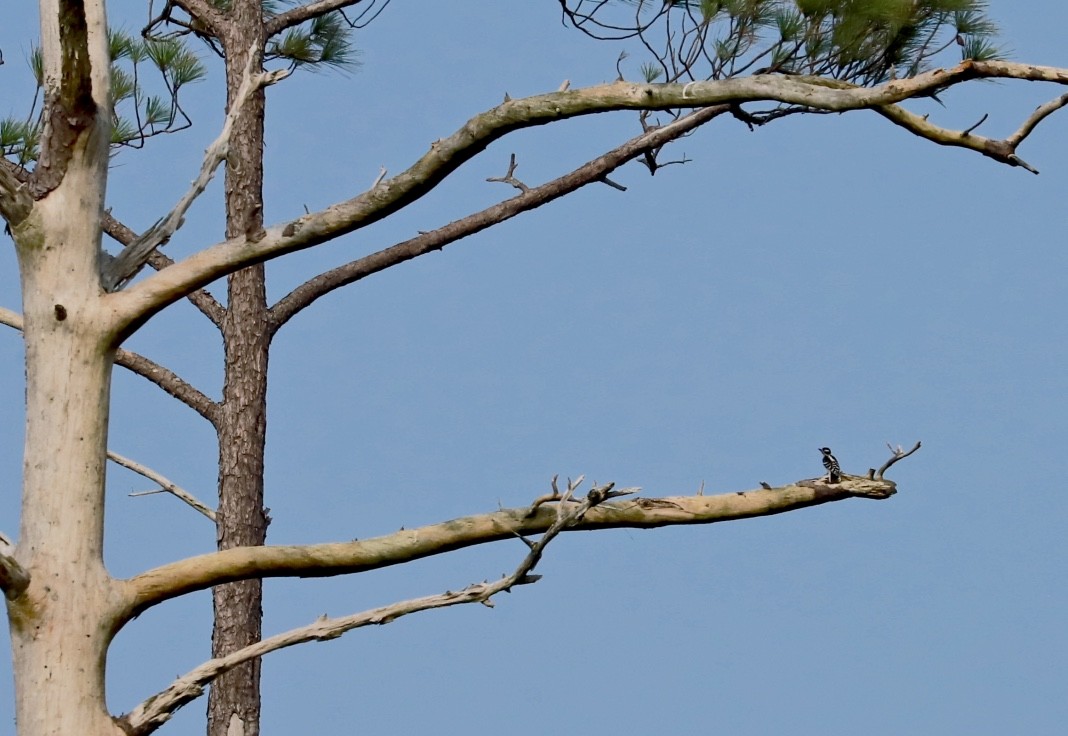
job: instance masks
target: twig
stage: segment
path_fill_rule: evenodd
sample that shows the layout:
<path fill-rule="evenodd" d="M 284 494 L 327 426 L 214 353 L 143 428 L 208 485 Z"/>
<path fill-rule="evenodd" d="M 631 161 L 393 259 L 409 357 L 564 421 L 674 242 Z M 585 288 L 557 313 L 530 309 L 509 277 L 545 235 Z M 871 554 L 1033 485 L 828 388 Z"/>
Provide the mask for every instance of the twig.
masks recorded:
<path fill-rule="evenodd" d="M 668 125 L 651 130 L 632 139 L 566 174 L 499 203 L 444 226 L 337 267 L 310 279 L 294 289 L 271 308 L 269 316 L 272 334 L 296 314 L 323 296 L 339 288 L 404 261 L 438 250 L 467 236 L 561 197 L 601 178 L 651 147 L 659 147 L 691 131 L 726 111 L 726 106 L 702 108 Z"/>
<path fill-rule="evenodd" d="M 214 522 L 216 518 L 216 512 L 191 494 L 159 473 L 137 462 L 109 450 L 106 455 L 112 461 L 160 485 L 161 491 L 140 492 L 128 494 L 132 497 L 147 495 L 162 492 L 169 492 Z"/>
<path fill-rule="evenodd" d="M 189 189 L 170 212 L 158 221 L 136 241 L 124 249 L 106 268 L 103 277 L 105 288 L 110 291 L 119 288 L 137 274 L 155 248 L 166 243 L 182 225 L 187 211 L 198 196 L 206 189 L 218 167 L 227 156 L 233 125 L 245 106 L 259 89 L 280 81 L 290 74 L 291 70 L 285 69 L 258 73 L 254 72 L 254 62 L 258 59 L 257 48 L 254 44 L 249 53 L 242 80 L 218 137 L 207 149 L 198 175 Z"/>
<path fill-rule="evenodd" d="M 874 479 L 879 480 L 883 479 L 885 471 L 898 461 L 909 456 L 921 448 L 921 442 L 917 441 L 914 447 L 910 450 L 906 452 L 899 445 L 896 449 L 888 444 L 892 454 L 891 458 L 881 467 L 874 473 Z"/>
<path fill-rule="evenodd" d="M 962 131 L 962 136 L 968 136 L 988 119 L 989 115 L 988 113 L 984 113 L 983 115 L 976 123 Z"/>
<path fill-rule="evenodd" d="M 525 516 L 533 516 L 537 511 L 538 507 L 545 503 L 556 501 L 563 501 L 565 497 L 561 493 L 558 486 L 558 474 L 553 476 L 551 483 L 551 492 L 535 499 Z M 581 475 L 573 482 L 569 477 L 568 484 L 569 489 L 577 488 L 583 481 L 585 476 Z"/>
<path fill-rule="evenodd" d="M 531 189 L 526 184 L 514 177 L 514 173 L 517 168 L 516 157 L 515 153 L 510 154 L 510 160 L 507 172 L 503 177 L 490 177 L 485 180 L 488 182 L 497 182 L 509 184 L 523 192 L 527 192 Z"/>

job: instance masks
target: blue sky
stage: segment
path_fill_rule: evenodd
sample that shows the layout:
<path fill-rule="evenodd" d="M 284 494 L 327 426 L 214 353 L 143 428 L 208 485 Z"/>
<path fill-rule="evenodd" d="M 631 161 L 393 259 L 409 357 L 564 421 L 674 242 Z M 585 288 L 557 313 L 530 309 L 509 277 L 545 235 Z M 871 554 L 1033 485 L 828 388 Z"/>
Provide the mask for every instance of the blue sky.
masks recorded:
<path fill-rule="evenodd" d="M 1068 596 L 1064 584 L 1067 499 L 1055 480 L 1067 428 L 1063 203 L 1068 184 L 1064 113 L 1045 122 L 1019 152 L 1041 176 L 913 138 L 871 113 L 783 120 L 753 133 L 734 120 L 720 120 L 674 147 L 693 161 L 649 175 L 632 163 L 613 176 L 628 192 L 597 186 L 325 298 L 285 327 L 273 346 L 266 484 L 274 544 L 344 540 L 530 502 L 556 473 L 643 487 L 645 495 L 729 492 L 817 476 L 820 445 L 832 446 L 847 472 L 861 472 L 886 458 L 886 443 L 925 442 L 919 453 L 893 469 L 900 493 L 886 502 L 853 500 L 770 518 L 702 527 L 566 535 L 551 546 L 539 582 L 484 606 L 429 613 L 270 656 L 264 663 L 264 731 L 507 733 L 942 734 L 1060 734 L 1068 717 Z M 274 222 L 352 195 L 372 183 L 382 166 L 400 172 L 432 142 L 502 99 L 611 80 L 618 49 L 561 27 L 555 2 L 395 3 L 357 38 L 363 67 L 348 74 L 298 74 L 269 92 L 266 220 Z M 406 212 L 328 246 L 271 264 L 268 277 L 274 298 L 322 269 L 436 227 L 513 194 L 484 178 L 503 174 L 512 151 L 530 185 L 565 172 L 637 131 L 634 115 L 614 114 L 525 131 L 498 142 Z M 498 544 L 346 579 L 267 582 L 265 633 L 461 585 L 510 571 L 526 550 L 518 543 Z M 142 380 L 117 369 L 110 447 L 155 468 L 207 500 L 215 485 L 214 438 L 207 424 Z M 121 713 L 209 656 L 210 598 L 204 593 L 151 610 L 120 634 L 109 660 L 109 706 Z M 194 129 L 116 156 L 107 198 L 115 214 L 137 230 L 146 228 L 182 194 L 222 117 L 217 75 L 189 92 Z M 120 576 L 214 547 L 211 524 L 168 497 L 127 498 L 148 484 L 114 466 L 109 477 L 107 563 Z M 182 304 L 156 318 L 128 343 L 216 395 L 221 382 L 220 340 L 195 310 Z M 1038 104 L 1063 90 L 1021 83 L 979 83 L 943 96 L 947 106 L 911 105 L 944 126 L 965 128 L 989 112 L 981 133 L 1005 136 Z M 23 377 L 19 340 L 0 334 L 0 530 L 17 531 Z M 990 3 L 1015 60 L 1068 67 L 1062 39 L 1068 11 L 1061 3 Z M 0 33 L 0 114 L 20 113 L 30 99 L 23 53 L 37 33 L 30 2 L 8 9 Z M 220 239 L 220 187 L 215 184 L 167 250 L 178 258 Z M 18 307 L 14 256 L 0 249 L 0 304 Z M 204 700 L 182 710 L 164 733 L 202 733 Z M 110 2 L 112 21 L 139 30 L 146 3 Z M 10 669 L 3 665 L 0 702 L 10 702 Z M 636 79 L 640 56 L 624 67 Z"/>

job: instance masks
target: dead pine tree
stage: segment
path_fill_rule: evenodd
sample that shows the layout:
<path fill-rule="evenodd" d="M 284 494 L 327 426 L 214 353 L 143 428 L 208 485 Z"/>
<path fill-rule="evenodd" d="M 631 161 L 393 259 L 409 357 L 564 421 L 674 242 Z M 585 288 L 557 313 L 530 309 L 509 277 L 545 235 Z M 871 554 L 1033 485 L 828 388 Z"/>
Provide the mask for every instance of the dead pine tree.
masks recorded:
<path fill-rule="evenodd" d="M 605 483 L 583 492 L 578 478 L 518 509 L 503 509 L 363 541 L 268 547 L 263 480 L 268 366 L 272 338 L 293 316 L 334 290 L 443 247 L 592 184 L 605 184 L 621 165 L 639 159 L 653 172 L 672 162 L 669 144 L 713 120 L 732 117 L 755 129 L 796 115 L 871 110 L 923 140 L 973 151 L 1002 164 L 1034 171 L 1016 151 L 1041 120 L 1068 102 L 1062 95 L 1025 116 L 1017 132 L 1001 140 L 943 127 L 900 104 L 980 79 L 1016 79 L 1065 85 L 1068 70 L 1009 62 L 998 58 L 980 2 L 962 10 L 960 1 L 905 3 L 889 16 L 847 3 L 786 3 L 773 19 L 769 3 L 559 3 L 566 24 L 607 43 L 635 41 L 649 54 L 638 79 L 606 83 L 505 100 L 430 143 L 426 152 L 397 174 L 382 173 L 363 191 L 339 191 L 335 204 L 286 221 L 269 221 L 264 210 L 264 124 L 271 85 L 298 84 L 301 67 L 343 65 L 351 59 L 351 29 L 371 22 L 387 3 L 351 0 L 282 4 L 248 0 L 178 0 L 149 6 L 154 14 L 140 38 L 109 30 L 104 0 L 40 0 L 40 109 L 8 126 L 0 169 L 0 210 L 15 246 L 21 280 L 21 311 L 0 310 L 0 322 L 19 331 L 25 344 L 26 434 L 20 529 L 14 541 L 0 537 L 0 580 L 11 626 L 18 736 L 114 736 L 150 733 L 210 687 L 209 735 L 260 733 L 259 660 L 272 651 L 422 611 L 466 603 L 491 603 L 495 594 L 538 581 L 534 571 L 548 544 L 564 531 L 709 523 L 774 514 L 855 497 L 886 499 L 897 491 L 883 472 L 911 452 L 897 449 L 880 471 L 827 483 L 818 478 L 742 491 L 650 499 Z M 317 275 L 272 304 L 266 297 L 264 263 L 337 239 L 397 213 L 448 179 L 461 165 L 512 132 L 581 116 L 611 112 L 636 115 L 634 136 L 606 146 L 600 155 L 539 185 L 519 181 L 514 158 L 501 178 L 519 193 L 482 210 Z M 514 571 L 496 580 L 315 622 L 263 638 L 261 579 L 352 574 L 508 538 L 526 544 Z M 111 146 L 144 146 L 151 137 L 189 125 L 178 91 L 208 73 L 198 54 L 219 58 L 226 79 L 225 121 L 186 194 L 143 233 L 136 232 L 105 204 Z M 150 468 L 107 449 L 112 367 L 117 364 L 146 378 L 211 422 L 218 437 L 218 503 L 213 509 Z M 216 523 L 218 550 L 117 579 L 103 565 L 105 465 L 109 455 L 190 503 Z M 109 714 L 104 697 L 105 661 L 113 637 L 137 615 L 168 600 L 212 588 L 215 618 L 210 659 L 121 714 Z M 121 346 L 154 315 L 187 298 L 222 335 L 225 379 L 215 399 L 164 367 Z M 224 169 L 225 232 L 187 256 L 171 260 L 163 251 L 218 168 Z M 144 94 L 130 65 L 159 72 L 165 95 Z M 227 281 L 225 306 L 204 288 L 221 277 Z"/>

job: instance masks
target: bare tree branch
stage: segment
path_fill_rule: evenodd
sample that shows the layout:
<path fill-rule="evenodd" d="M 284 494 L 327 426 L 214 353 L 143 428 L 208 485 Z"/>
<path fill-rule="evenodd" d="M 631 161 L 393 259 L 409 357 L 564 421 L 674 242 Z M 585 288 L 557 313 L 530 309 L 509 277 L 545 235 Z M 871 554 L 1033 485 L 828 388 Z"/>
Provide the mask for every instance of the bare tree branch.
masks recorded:
<path fill-rule="evenodd" d="M 976 126 L 962 131 L 950 130 L 932 124 L 927 118 L 908 111 L 898 106 L 879 106 L 874 109 L 889 120 L 916 135 L 941 145 L 967 148 L 976 151 L 999 162 L 1014 166 L 1019 166 L 1035 174 L 1039 172 L 1014 154 L 1019 141 L 1012 143 L 1009 139 L 999 140 L 976 135 L 972 132 Z"/>
<path fill-rule="evenodd" d="M 181 378 L 174 372 L 137 353 L 119 348 L 116 353 L 115 363 L 139 375 L 160 387 L 168 394 L 187 405 L 214 425 L 217 421 L 218 405 L 206 395 Z"/>
<path fill-rule="evenodd" d="M 158 484 L 162 490 L 147 492 L 152 493 L 166 492 L 175 496 L 214 522 L 216 518 L 216 512 L 193 495 L 157 472 L 140 463 L 109 450 L 106 455 L 112 461 Z M 147 495 L 144 493 L 132 493 L 131 496 Z"/>
<path fill-rule="evenodd" d="M 229 149 L 229 140 L 234 122 L 246 104 L 260 88 L 276 83 L 290 74 L 290 70 L 286 69 L 264 73 L 253 71 L 253 63 L 261 57 L 254 51 L 249 53 L 241 84 L 228 111 L 220 134 L 207 150 L 198 175 L 173 209 L 133 243 L 126 247 L 106 268 L 103 277 L 105 289 L 112 290 L 118 288 L 138 273 L 152 251 L 159 246 L 165 244 L 184 222 L 185 214 L 199 195 L 206 189 L 219 165 L 225 159 Z"/>
<path fill-rule="evenodd" d="M 293 8 L 267 20 L 265 24 L 266 37 L 270 37 L 304 22 L 321 16 L 331 12 L 360 4 L 361 0 L 315 0 L 315 1 Z"/>
<path fill-rule="evenodd" d="M 183 10 L 195 21 L 204 26 L 205 30 L 209 32 L 216 37 L 220 37 L 222 24 L 224 20 L 223 14 L 207 0 L 171 0 L 173 4 Z"/>
<path fill-rule="evenodd" d="M 23 329 L 23 320 L 21 315 L 13 311 L 6 308 L 0 307 L 0 324 L 7 326 L 21 332 Z"/>
<path fill-rule="evenodd" d="M 217 326 L 220 326 L 226 309 L 206 290 L 201 289 L 191 293 L 187 297 L 192 304 Z M 106 233 L 117 242 L 128 247 L 138 239 L 135 232 L 112 215 L 110 211 L 105 211 L 103 222 L 103 228 Z M 147 264 L 157 271 L 172 265 L 174 261 L 157 249 L 148 255 Z"/>
<path fill-rule="evenodd" d="M 324 615 L 314 623 L 273 636 L 238 650 L 224 657 L 212 659 L 179 678 L 164 690 L 147 699 L 128 714 L 120 718 L 124 732 L 133 736 L 145 736 L 167 721 L 178 709 L 200 696 L 204 688 L 222 674 L 243 663 L 277 650 L 302 643 L 335 639 L 356 628 L 386 624 L 412 613 L 464 604 L 482 603 L 492 607 L 491 596 L 509 591 L 516 586 L 536 583 L 540 576 L 532 574 L 546 547 L 560 532 L 578 522 L 592 508 L 608 497 L 627 495 L 637 489 L 613 490 L 609 486 L 593 489 L 587 497 L 573 505 L 566 504 L 576 487 L 570 488 L 555 508 L 556 519 L 535 544 L 523 538 L 528 545 L 529 552 L 513 572 L 496 581 L 471 584 L 459 591 L 453 591 L 402 601 L 344 617 L 329 618 Z"/>
<path fill-rule="evenodd" d="M 351 199 L 272 227 L 252 238 L 245 235 L 211 246 L 113 296 L 115 316 L 121 323 L 134 324 L 186 294 L 240 268 L 327 241 L 377 221 L 415 201 L 492 142 L 513 131 L 568 118 L 616 110 L 663 110 L 755 101 L 770 101 L 830 112 L 882 107 L 976 78 L 1008 78 L 1068 84 L 1068 69 L 1003 62 L 967 61 L 949 70 L 935 70 L 875 87 L 842 88 L 832 80 L 800 76 L 766 75 L 684 84 L 639 84 L 620 82 L 508 101 L 473 118 L 452 135 L 432 143 L 431 150 L 406 170 Z M 975 136 L 966 136 L 958 144 L 987 155 L 995 155 Z M 1015 155 L 998 159 L 1021 166 Z"/>
<path fill-rule="evenodd" d="M 591 183 L 598 182 L 625 163 L 686 134 L 728 110 L 728 106 L 713 106 L 697 110 L 663 127 L 653 128 L 567 174 L 537 187 L 525 189 L 522 194 L 442 227 L 325 272 L 296 287 L 271 308 L 268 317 L 272 334 L 296 314 L 321 297 L 341 287 L 400 263 L 437 250 L 468 236 L 559 198 Z"/>
<path fill-rule="evenodd" d="M 216 326 L 220 327 L 225 316 L 226 309 L 214 296 L 204 289 L 198 289 L 187 296 L 190 302 Z M 153 250 L 145 262 L 157 272 L 174 265 L 175 261 L 159 250 Z"/>
<path fill-rule="evenodd" d="M 331 576 L 377 569 L 470 546 L 542 532 L 551 527 L 556 514 L 544 504 L 531 513 L 531 508 L 504 509 L 491 513 L 466 517 L 361 541 L 293 546 L 239 547 L 186 559 L 149 570 L 123 582 L 124 605 L 117 615 L 122 622 L 163 601 L 223 583 L 253 578 Z M 897 492 L 893 481 L 851 477 L 833 486 L 810 480 L 768 490 L 763 489 L 709 496 L 684 496 L 664 498 L 640 498 L 617 504 L 604 504 L 592 509 L 573 529 L 650 528 L 669 525 L 702 524 L 776 514 L 856 496 L 884 499 Z"/>
<path fill-rule="evenodd" d="M 530 187 L 514 176 L 514 174 L 518 166 L 516 160 L 515 153 L 511 153 L 509 164 L 507 171 L 503 177 L 490 177 L 486 179 L 487 182 L 496 183 L 506 183 L 523 192 L 529 191 Z"/>
<path fill-rule="evenodd" d="M 170 370 L 139 354 L 121 348 L 116 351 L 115 363 L 139 375 L 160 387 L 168 394 L 190 407 L 214 425 L 217 417 L 217 403 Z M 12 310 L 0 307 L 0 323 L 21 332 L 23 328 L 23 317 Z"/>
<path fill-rule="evenodd" d="M 1068 105 L 1068 94 L 1065 94 L 1036 108 L 1032 115 L 1028 117 L 1016 132 L 1011 135 L 1006 139 L 1014 149 L 1035 129 L 1040 122 L 1054 112 Z"/>
<path fill-rule="evenodd" d="M 883 477 L 885 472 L 895 463 L 909 456 L 919 450 L 922 444 L 918 440 L 912 449 L 905 452 L 901 446 L 895 448 L 889 445 L 892 455 L 877 471 L 869 471 L 869 477 L 880 481 Z"/>

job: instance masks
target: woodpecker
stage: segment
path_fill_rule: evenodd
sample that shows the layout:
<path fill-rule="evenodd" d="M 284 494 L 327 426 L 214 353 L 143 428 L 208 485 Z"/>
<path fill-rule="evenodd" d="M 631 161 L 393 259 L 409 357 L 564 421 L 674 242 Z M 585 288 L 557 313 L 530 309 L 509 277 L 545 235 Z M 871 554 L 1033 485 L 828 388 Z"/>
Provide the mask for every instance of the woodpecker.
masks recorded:
<path fill-rule="evenodd" d="M 828 483 L 839 483 L 841 480 L 841 471 L 839 463 L 832 453 L 831 448 L 824 447 L 819 449 L 823 456 L 822 461 L 823 465 L 827 471 Z"/>

